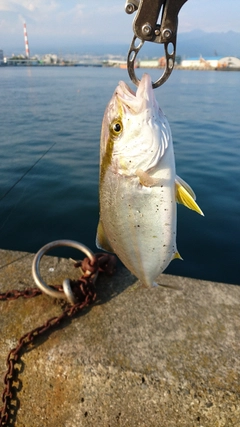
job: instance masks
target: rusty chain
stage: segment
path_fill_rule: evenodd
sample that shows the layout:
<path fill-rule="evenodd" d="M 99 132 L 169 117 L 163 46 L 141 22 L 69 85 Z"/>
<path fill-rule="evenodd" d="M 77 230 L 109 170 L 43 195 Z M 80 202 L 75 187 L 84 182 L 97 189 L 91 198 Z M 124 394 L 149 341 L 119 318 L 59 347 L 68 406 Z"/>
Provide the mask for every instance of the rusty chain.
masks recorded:
<path fill-rule="evenodd" d="M 67 305 L 61 315 L 51 318 L 42 325 L 23 335 L 19 340 L 16 347 L 10 350 L 6 360 L 7 368 L 4 378 L 4 389 L 2 395 L 2 401 L 3 405 L 0 411 L 0 427 L 13 426 L 15 421 L 16 415 L 19 405 L 18 399 L 16 397 L 20 382 L 18 379 L 19 366 L 21 363 L 21 355 L 24 349 L 28 347 L 38 336 L 42 335 L 52 328 L 59 325 L 65 318 L 71 318 L 82 309 L 95 301 L 96 297 L 96 288 L 93 278 L 97 271 L 111 275 L 115 272 L 116 266 L 116 259 L 113 255 L 98 253 L 94 255 L 94 263 L 90 262 L 89 258 L 86 258 L 82 261 L 75 263 L 75 267 L 81 267 L 83 274 L 79 280 L 70 281 L 72 291 L 78 302 L 73 305 Z M 0 295 L 0 301 L 14 300 L 20 297 L 29 298 L 42 294 L 42 291 L 38 288 L 29 288 L 23 291 L 13 290 Z M 62 286 L 58 285 L 53 288 L 62 291 Z M 89 270 L 91 273 L 89 276 Z"/>

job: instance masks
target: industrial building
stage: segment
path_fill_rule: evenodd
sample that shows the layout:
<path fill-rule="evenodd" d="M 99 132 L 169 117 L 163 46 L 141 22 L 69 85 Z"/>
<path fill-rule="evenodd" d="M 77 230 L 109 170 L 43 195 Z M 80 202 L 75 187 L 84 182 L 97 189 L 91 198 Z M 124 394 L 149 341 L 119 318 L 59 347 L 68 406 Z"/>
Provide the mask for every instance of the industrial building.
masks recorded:
<path fill-rule="evenodd" d="M 42 59 L 42 63 L 43 63 L 47 65 L 56 65 L 58 61 L 58 58 L 56 54 L 45 54 Z"/>
<path fill-rule="evenodd" d="M 225 57 L 219 60 L 218 67 L 221 68 L 236 69 L 240 69 L 240 59 L 235 57 Z"/>
<path fill-rule="evenodd" d="M 209 57 L 204 58 L 201 56 L 198 58 L 190 58 L 182 60 L 181 65 L 182 68 L 191 69 L 222 69 L 227 68 L 228 70 L 231 66 L 232 69 L 239 69 L 240 67 L 240 59 L 239 59 L 235 57 L 224 57 L 224 58 L 219 56 Z"/>
<path fill-rule="evenodd" d="M 139 60 L 138 62 L 138 66 L 141 68 L 158 68 L 160 66 L 159 63 L 159 59 L 152 59 L 150 60 Z"/>

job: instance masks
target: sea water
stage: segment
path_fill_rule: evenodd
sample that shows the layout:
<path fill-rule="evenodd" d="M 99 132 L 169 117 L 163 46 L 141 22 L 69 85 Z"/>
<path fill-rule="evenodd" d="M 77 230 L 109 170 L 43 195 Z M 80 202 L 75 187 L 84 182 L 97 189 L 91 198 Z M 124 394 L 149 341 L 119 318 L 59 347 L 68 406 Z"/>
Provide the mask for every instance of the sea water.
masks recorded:
<path fill-rule="evenodd" d="M 0 248 L 35 252 L 43 245 L 53 240 L 66 238 L 80 241 L 96 251 L 95 238 L 98 216 L 99 139 L 103 114 L 107 104 L 119 80 L 124 80 L 132 86 L 126 70 L 114 68 L 68 67 L 0 67 Z M 167 269 L 166 273 L 236 284 L 240 284 L 239 272 L 240 232 L 240 72 L 194 71 L 174 70 L 168 81 L 154 92 L 159 104 L 167 116 L 172 130 L 176 160 L 177 174 L 191 185 L 197 196 L 197 201 L 204 213 L 204 218 L 180 205 L 178 207 L 178 232 L 177 241 L 178 249 L 184 261 L 174 260 Z M 149 70 L 153 80 L 159 77 L 161 70 Z M 138 70 L 139 74 L 147 70 Z"/>

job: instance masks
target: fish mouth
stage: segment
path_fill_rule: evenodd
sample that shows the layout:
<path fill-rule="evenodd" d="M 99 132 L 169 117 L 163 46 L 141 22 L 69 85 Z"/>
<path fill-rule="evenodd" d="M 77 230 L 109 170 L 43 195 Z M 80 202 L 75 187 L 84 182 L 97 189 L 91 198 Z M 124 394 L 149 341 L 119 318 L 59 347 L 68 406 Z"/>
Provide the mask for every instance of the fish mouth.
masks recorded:
<path fill-rule="evenodd" d="M 144 73 L 138 87 L 136 93 L 124 82 L 120 81 L 115 93 L 125 112 L 130 110 L 131 113 L 137 114 L 142 112 L 146 109 L 150 109 L 156 107 L 156 102 L 152 86 L 151 78 L 149 74 Z"/>

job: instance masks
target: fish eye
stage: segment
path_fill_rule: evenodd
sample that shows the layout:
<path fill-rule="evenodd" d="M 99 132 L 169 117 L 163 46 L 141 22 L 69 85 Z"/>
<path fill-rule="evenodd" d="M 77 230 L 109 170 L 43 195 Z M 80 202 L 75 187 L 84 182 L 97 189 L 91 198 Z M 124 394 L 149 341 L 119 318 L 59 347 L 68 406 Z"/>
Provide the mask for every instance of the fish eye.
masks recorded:
<path fill-rule="evenodd" d="M 118 133 L 121 131 L 121 127 L 120 123 L 115 123 L 113 127 L 113 130 Z"/>
<path fill-rule="evenodd" d="M 119 120 L 115 120 L 111 125 L 111 129 L 114 136 L 116 136 L 120 135 L 123 129 L 122 122 Z"/>

